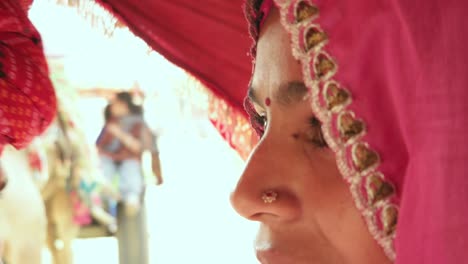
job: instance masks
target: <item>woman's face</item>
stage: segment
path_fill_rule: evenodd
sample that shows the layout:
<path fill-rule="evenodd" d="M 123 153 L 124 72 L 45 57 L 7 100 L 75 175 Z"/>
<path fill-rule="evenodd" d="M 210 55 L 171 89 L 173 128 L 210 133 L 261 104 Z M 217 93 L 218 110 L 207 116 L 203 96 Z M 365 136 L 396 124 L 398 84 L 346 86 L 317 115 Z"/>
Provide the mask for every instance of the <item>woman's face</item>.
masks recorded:
<path fill-rule="evenodd" d="M 239 214 L 248 219 L 262 223 L 256 241 L 257 256 L 263 264 L 309 264 L 313 263 L 328 264 L 361 264 L 390 263 L 370 234 L 355 206 L 347 185 L 343 180 L 337 168 L 334 155 L 324 144 L 318 123 L 313 116 L 306 88 L 303 83 L 300 63 L 293 58 L 288 34 L 279 22 L 279 10 L 273 9 L 263 27 L 257 47 L 256 67 L 252 79 L 249 95 L 257 112 L 265 122 L 265 132 L 261 140 L 253 152 L 231 198 L 233 206 Z M 273 203 L 265 203 L 261 195 L 268 190 L 274 190 L 278 195 Z"/>
<path fill-rule="evenodd" d="M 126 115 L 129 113 L 129 109 L 127 104 L 124 102 L 116 98 L 116 99 L 113 100 L 111 104 L 111 113 L 113 117 L 121 117 Z"/>

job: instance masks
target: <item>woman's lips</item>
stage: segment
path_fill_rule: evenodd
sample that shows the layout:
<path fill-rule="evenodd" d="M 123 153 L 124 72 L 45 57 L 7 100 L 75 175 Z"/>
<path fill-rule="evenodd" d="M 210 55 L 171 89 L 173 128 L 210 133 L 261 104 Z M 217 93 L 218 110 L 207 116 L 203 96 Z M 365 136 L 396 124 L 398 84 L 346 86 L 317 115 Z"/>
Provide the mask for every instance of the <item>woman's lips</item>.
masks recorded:
<path fill-rule="evenodd" d="M 300 264 L 323 263 L 319 261 L 318 255 L 310 255 L 310 248 L 304 247 L 308 243 L 303 241 L 299 243 L 293 239 L 275 234 L 264 228 L 257 236 L 255 243 L 255 248 L 257 259 L 263 264 Z"/>
<path fill-rule="evenodd" d="M 298 264 L 303 263 L 295 259 L 291 256 L 286 254 L 284 254 L 279 251 L 275 249 L 270 249 L 266 250 L 257 250 L 256 253 L 257 259 L 263 264 Z"/>
<path fill-rule="evenodd" d="M 259 236 L 255 244 L 256 255 L 258 260 L 263 264 L 299 264 L 299 262 L 295 261 L 291 254 L 286 253 L 289 252 L 276 246 L 277 244 L 266 239 L 258 239 L 262 236 Z M 265 236 L 262 237 L 265 238 Z"/>
<path fill-rule="evenodd" d="M 310 262 L 304 262 L 304 258 L 302 257 L 301 250 L 294 241 L 291 237 L 281 235 L 280 233 L 275 232 L 269 227 L 265 225 L 261 225 L 255 241 L 255 248 L 257 259 L 263 264 L 310 264 Z"/>

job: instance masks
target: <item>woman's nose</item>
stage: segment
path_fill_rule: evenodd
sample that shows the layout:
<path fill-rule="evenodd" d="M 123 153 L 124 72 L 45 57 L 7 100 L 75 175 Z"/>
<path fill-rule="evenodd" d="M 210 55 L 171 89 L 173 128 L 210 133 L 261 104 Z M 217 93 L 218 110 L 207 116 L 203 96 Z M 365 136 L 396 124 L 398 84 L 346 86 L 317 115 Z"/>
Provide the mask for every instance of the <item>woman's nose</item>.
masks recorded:
<path fill-rule="evenodd" d="M 279 222 L 295 220 L 300 214 L 300 205 L 299 200 L 292 184 L 294 175 L 293 164 L 290 164 L 287 155 L 281 151 L 281 145 L 269 145 L 265 140 L 259 144 L 250 157 L 243 173 L 237 184 L 235 189 L 231 195 L 231 203 L 235 210 L 242 216 L 250 220 L 265 222 Z"/>

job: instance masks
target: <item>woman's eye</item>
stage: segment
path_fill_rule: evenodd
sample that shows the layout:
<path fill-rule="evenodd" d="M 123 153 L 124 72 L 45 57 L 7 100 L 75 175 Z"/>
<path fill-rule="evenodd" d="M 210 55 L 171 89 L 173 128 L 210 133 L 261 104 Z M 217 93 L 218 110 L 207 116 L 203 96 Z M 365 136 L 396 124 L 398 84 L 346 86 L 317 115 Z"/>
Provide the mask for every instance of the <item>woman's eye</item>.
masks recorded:
<path fill-rule="evenodd" d="M 253 112 L 249 113 L 250 117 L 250 122 L 252 126 L 252 127 L 260 138 L 263 137 L 267 123 L 267 119 L 266 116 L 263 116 L 257 113 L 252 111 Z"/>
<path fill-rule="evenodd" d="M 262 138 L 264 134 L 267 127 L 268 123 L 267 117 L 264 115 L 257 115 L 256 121 L 258 129 L 257 130 L 258 135 Z"/>
<path fill-rule="evenodd" d="M 249 116 L 249 120 L 252 126 L 252 127 L 256 132 L 259 137 L 262 137 L 264 133 L 267 124 L 267 120 L 266 115 L 260 115 L 255 108 L 252 102 L 248 99 L 247 98 L 244 102 L 244 104 L 245 108 Z"/>
<path fill-rule="evenodd" d="M 262 127 L 263 125 L 263 128 L 266 128 L 268 124 L 268 120 L 266 116 L 264 115 L 262 116 L 260 116 L 260 123 Z"/>

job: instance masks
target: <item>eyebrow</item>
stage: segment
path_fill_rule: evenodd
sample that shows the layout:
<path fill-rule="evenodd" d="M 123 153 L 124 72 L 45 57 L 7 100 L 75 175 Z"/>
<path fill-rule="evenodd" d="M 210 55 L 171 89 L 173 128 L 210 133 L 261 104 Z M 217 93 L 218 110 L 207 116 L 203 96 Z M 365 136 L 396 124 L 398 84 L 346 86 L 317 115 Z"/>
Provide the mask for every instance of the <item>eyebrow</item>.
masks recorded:
<path fill-rule="evenodd" d="M 292 81 L 280 85 L 278 89 L 273 96 L 274 100 L 278 102 L 284 106 L 289 106 L 295 103 L 302 101 L 307 94 L 309 90 L 306 86 L 302 81 Z M 259 105 L 263 106 L 264 102 L 259 101 L 257 96 L 255 92 L 255 88 L 249 85 L 248 92 L 248 99 L 252 102 Z"/>

